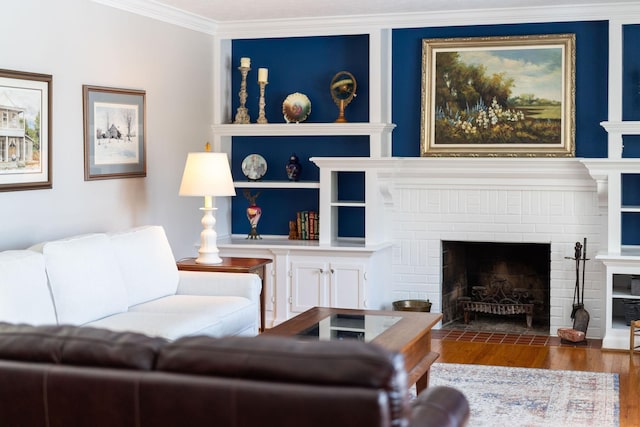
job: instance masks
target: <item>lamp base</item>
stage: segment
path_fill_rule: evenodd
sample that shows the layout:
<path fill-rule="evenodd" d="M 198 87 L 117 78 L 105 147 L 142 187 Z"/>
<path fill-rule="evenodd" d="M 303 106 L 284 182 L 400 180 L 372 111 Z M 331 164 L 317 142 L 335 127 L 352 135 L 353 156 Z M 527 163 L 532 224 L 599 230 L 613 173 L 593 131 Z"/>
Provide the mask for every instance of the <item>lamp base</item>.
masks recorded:
<path fill-rule="evenodd" d="M 194 261 L 199 264 L 218 264 L 222 262 L 222 259 L 218 256 L 219 251 L 217 247 L 217 234 L 215 230 L 215 225 L 216 221 L 213 212 L 218 208 L 208 207 L 199 208 L 204 212 L 201 222 L 204 228 L 200 235 L 201 244 L 198 252 L 200 256 Z"/>
<path fill-rule="evenodd" d="M 196 258 L 195 262 L 199 264 L 204 264 L 213 265 L 222 263 L 222 259 L 219 257 L 217 253 L 202 253 L 200 250 L 198 258 Z"/>

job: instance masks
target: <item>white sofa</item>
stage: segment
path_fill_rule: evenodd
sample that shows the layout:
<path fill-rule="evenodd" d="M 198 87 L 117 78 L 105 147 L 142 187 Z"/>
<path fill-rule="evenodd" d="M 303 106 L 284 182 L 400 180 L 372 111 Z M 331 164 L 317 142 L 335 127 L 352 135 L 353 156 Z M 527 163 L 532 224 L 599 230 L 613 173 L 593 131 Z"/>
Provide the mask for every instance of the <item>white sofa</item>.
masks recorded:
<path fill-rule="evenodd" d="M 145 226 L 119 233 L 106 234 L 102 233 L 88 234 L 38 244 L 28 249 L 0 252 L 0 321 L 37 325 L 48 324 L 63 324 L 93 326 L 119 331 L 132 331 L 173 340 L 186 335 L 207 335 L 214 336 L 237 335 L 252 336 L 258 334 L 261 280 L 255 274 L 177 271 L 175 260 L 163 228 L 158 226 Z"/>

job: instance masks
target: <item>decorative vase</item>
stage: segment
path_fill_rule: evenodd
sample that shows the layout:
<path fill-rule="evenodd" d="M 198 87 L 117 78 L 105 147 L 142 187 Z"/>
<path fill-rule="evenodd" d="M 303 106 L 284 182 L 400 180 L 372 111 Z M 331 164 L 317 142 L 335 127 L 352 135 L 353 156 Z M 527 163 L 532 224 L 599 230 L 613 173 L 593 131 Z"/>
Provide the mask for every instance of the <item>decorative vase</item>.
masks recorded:
<path fill-rule="evenodd" d="M 261 237 L 257 231 L 257 225 L 260 219 L 262 211 L 260 207 L 256 205 L 252 205 L 247 208 L 247 217 L 250 223 L 251 229 L 247 237 L 249 239 L 261 239 Z"/>
<path fill-rule="evenodd" d="M 262 212 L 261 207 L 257 205 L 256 200 L 260 193 L 260 191 L 254 195 L 251 194 L 249 190 L 244 190 L 244 194 L 245 198 L 249 201 L 249 206 L 246 210 L 247 218 L 250 224 L 251 228 L 249 233 L 246 239 L 262 239 L 257 230 L 257 226 L 259 221 L 261 217 Z"/>
<path fill-rule="evenodd" d="M 289 161 L 286 166 L 286 170 L 289 181 L 298 181 L 302 170 L 302 167 L 296 154 L 294 152 L 290 157 Z"/>

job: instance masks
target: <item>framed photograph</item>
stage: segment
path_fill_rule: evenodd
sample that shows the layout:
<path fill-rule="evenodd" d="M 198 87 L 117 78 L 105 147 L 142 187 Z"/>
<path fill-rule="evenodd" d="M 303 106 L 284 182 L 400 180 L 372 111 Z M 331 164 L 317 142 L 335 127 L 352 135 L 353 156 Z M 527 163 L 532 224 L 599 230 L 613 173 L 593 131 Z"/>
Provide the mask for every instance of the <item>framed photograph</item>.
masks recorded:
<path fill-rule="evenodd" d="M 145 91 L 125 89 L 120 89 L 83 85 L 84 126 L 85 180 L 139 177 L 146 177 L 145 116 Z"/>
<path fill-rule="evenodd" d="M 52 76 L 48 75 L 6 70 L 0 69 L 0 191 L 10 191 L 52 188 L 51 132 L 52 126 Z"/>
<path fill-rule="evenodd" d="M 435 39 L 423 39 L 422 85 L 421 156 L 575 156 L 575 34 L 570 34 L 495 37 Z"/>

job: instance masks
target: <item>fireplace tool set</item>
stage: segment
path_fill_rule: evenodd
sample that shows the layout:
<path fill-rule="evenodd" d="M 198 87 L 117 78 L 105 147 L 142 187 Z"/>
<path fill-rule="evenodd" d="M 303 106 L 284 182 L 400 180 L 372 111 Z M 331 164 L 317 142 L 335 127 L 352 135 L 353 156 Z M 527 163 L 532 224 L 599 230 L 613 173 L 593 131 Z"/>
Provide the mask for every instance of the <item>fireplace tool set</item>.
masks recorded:
<path fill-rule="evenodd" d="M 587 239 L 584 238 L 583 244 L 576 242 L 575 247 L 575 253 L 574 257 L 565 257 L 565 259 L 571 259 L 575 260 L 576 266 L 576 279 L 571 317 L 574 321 L 572 330 L 565 328 L 561 328 L 558 332 L 561 338 L 576 342 L 584 341 L 590 317 L 584 306 L 585 266 L 587 260 L 586 253 Z"/>

